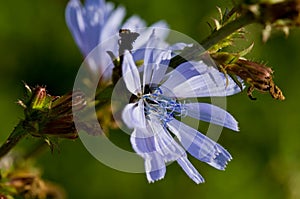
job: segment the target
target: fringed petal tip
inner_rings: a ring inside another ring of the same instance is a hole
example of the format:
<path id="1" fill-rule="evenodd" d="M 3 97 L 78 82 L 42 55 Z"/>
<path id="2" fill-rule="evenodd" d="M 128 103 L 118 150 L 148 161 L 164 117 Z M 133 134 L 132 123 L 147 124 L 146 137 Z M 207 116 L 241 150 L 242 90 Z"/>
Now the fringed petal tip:
<path id="1" fill-rule="evenodd" d="M 192 178 L 191 178 L 196 184 L 200 184 L 205 183 L 205 181 L 203 177 L 200 178 L 196 176 Z"/>
<path id="2" fill-rule="evenodd" d="M 158 170 L 147 172 L 146 173 L 147 179 L 149 183 L 153 183 L 157 181 L 162 180 L 164 177 L 166 172 L 166 168 L 165 167 L 163 168 Z"/>
<path id="3" fill-rule="evenodd" d="M 193 180 L 196 184 L 200 184 L 205 182 L 204 178 L 198 173 L 198 174 L 193 176 L 189 176 L 191 180 Z"/>
<path id="4" fill-rule="evenodd" d="M 227 150 L 222 147 L 219 145 L 217 146 L 216 147 L 216 152 L 212 160 L 208 162 L 207 163 L 215 168 L 219 170 L 225 170 L 228 163 L 229 162 L 232 160 L 232 157 Z"/>
<path id="5" fill-rule="evenodd" d="M 239 132 L 240 130 L 239 125 L 238 127 L 238 123 L 237 121 L 236 127 L 237 128 L 233 130 L 236 132 Z"/>
<path id="6" fill-rule="evenodd" d="M 151 178 L 150 173 L 148 177 L 148 174 L 147 177 L 148 183 L 155 183 L 155 182 L 163 179 L 164 177 L 165 176 L 161 176 L 160 178 L 155 179 Z"/>

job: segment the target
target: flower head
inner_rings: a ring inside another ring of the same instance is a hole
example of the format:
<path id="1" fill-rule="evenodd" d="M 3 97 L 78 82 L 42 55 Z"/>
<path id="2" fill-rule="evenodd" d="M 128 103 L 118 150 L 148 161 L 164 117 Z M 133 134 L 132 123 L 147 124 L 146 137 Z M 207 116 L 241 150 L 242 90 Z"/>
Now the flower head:
<path id="1" fill-rule="evenodd" d="M 225 169 L 227 162 L 231 160 L 231 155 L 221 146 L 195 129 L 178 120 L 179 117 L 190 117 L 222 126 L 236 131 L 238 130 L 237 121 L 226 111 L 216 106 L 206 103 L 188 103 L 188 98 L 200 97 L 225 96 L 235 94 L 241 90 L 231 79 L 226 87 L 226 77 L 215 68 L 207 65 L 203 61 L 195 62 L 186 62 L 181 64 L 172 71 L 168 72 L 168 65 L 172 56 L 172 47 L 157 49 L 159 39 L 153 34 L 150 38 L 144 51 L 144 62 L 141 76 L 134 60 L 136 56 L 134 52 L 125 51 L 122 69 L 124 81 L 128 90 L 133 95 L 130 99 L 130 103 L 126 105 L 123 111 L 122 116 L 124 123 L 130 128 L 134 128 L 131 137 L 131 143 L 133 148 L 145 161 L 145 168 L 148 181 L 153 182 L 164 177 L 166 170 L 165 162 L 176 161 L 193 181 L 197 183 L 203 183 L 204 179 L 193 166 L 187 158 L 186 150 L 194 157 L 218 169 L 223 170 Z M 180 144 L 173 138 L 172 134 L 176 136 Z"/>
<path id="2" fill-rule="evenodd" d="M 101 80 L 111 80 L 112 72 L 113 65 L 111 64 L 111 59 L 107 52 L 108 51 L 116 55 L 118 54 L 118 38 L 113 36 L 118 34 L 120 29 L 129 29 L 138 33 L 140 29 L 146 27 L 146 23 L 137 16 L 132 16 L 122 25 L 125 15 L 125 9 L 121 6 L 114 8 L 114 4 L 100 0 L 86 0 L 84 5 L 81 4 L 80 0 L 70 0 L 66 9 L 66 21 L 76 43 L 80 49 L 84 57 L 87 57 L 90 52 L 94 49 L 97 51 L 95 56 L 89 56 L 87 61 L 91 70 L 99 72 L 103 75 Z M 136 43 L 136 47 L 139 47 L 145 44 L 146 40 L 152 32 L 150 31 L 144 31 L 144 33 Z M 159 27 L 166 28 L 167 26 L 165 22 L 160 21 L 152 25 L 154 27 Z M 95 48 L 100 44 L 101 44 L 101 47 Z M 109 42 L 104 42 L 109 40 Z"/>

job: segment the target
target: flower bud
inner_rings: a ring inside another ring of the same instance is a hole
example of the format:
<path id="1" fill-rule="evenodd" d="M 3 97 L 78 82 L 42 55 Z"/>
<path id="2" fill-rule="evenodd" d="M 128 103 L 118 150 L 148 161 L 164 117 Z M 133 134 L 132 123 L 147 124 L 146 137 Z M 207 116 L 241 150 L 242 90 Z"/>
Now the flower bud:
<path id="1" fill-rule="evenodd" d="M 73 113 L 81 110 L 86 106 L 86 102 L 85 97 L 83 93 L 79 91 L 74 91 L 66 94 L 60 97 L 56 96 L 52 96 L 48 94 L 45 88 L 38 86 L 34 88 L 30 88 L 29 86 L 25 85 L 27 90 L 25 99 L 18 102 L 24 109 L 25 117 L 24 124 L 31 135 L 37 137 L 41 137 L 47 140 L 52 137 L 66 138 L 70 139 L 74 139 L 78 137 L 77 131 L 73 119 Z"/>

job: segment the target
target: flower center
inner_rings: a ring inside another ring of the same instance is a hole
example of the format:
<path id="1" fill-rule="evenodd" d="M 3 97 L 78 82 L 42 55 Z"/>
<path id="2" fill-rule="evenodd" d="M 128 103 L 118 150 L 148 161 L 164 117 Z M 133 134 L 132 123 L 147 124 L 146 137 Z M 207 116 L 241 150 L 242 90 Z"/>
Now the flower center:
<path id="1" fill-rule="evenodd" d="M 145 115 L 148 120 L 149 118 L 150 113 L 151 115 L 156 117 L 165 124 L 166 123 L 170 121 L 175 116 L 184 116 L 186 115 L 186 111 L 182 103 L 177 100 L 177 98 L 165 96 L 160 88 L 156 85 L 146 85 L 144 91 L 143 95 L 141 96 L 141 100 L 142 98 L 144 102 L 144 105 Z"/>

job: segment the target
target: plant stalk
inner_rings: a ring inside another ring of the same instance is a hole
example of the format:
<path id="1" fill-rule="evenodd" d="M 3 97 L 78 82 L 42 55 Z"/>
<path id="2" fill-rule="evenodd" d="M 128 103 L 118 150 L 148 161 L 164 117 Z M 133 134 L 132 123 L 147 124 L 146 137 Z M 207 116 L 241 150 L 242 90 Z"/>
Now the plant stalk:
<path id="1" fill-rule="evenodd" d="M 21 139 L 26 136 L 28 132 L 27 131 L 24 127 L 25 127 L 24 120 L 20 121 L 18 125 L 15 127 L 13 131 L 9 136 L 6 141 L 4 142 L 0 148 L 0 159 L 4 157 Z"/>

